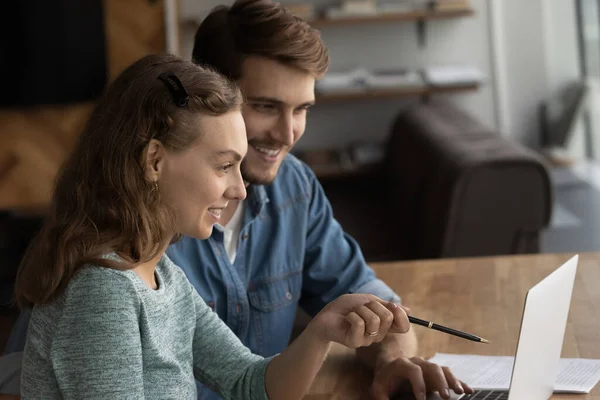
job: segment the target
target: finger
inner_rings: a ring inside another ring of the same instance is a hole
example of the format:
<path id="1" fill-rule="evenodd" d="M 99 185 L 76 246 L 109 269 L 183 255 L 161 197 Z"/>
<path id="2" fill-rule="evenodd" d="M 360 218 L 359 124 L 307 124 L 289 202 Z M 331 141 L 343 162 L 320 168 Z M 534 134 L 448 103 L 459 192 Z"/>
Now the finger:
<path id="1" fill-rule="evenodd" d="M 410 312 L 410 308 L 404 305 L 390 301 L 388 302 L 381 300 L 380 302 L 386 306 L 387 307 L 391 309 L 389 306 L 395 307 L 399 307 L 402 308 L 408 315 Z"/>
<path id="2" fill-rule="evenodd" d="M 393 397 L 403 386 L 413 385 L 414 381 L 413 391 L 416 399 L 425 400 L 426 388 L 420 367 L 413 363 L 407 358 L 401 357 L 375 371 L 370 393 L 377 400 L 381 399 L 386 400 Z"/>
<path id="3" fill-rule="evenodd" d="M 408 319 L 408 315 L 407 314 L 402 307 L 392 302 L 388 302 L 384 305 L 394 314 L 394 322 L 390 330 L 391 332 L 400 333 L 407 333 L 410 329 L 410 323 Z"/>
<path id="4" fill-rule="evenodd" d="M 374 400 L 388 400 L 390 399 L 390 395 L 382 385 L 377 383 L 373 383 L 371 386 L 370 390 L 371 398 Z"/>
<path id="5" fill-rule="evenodd" d="M 450 395 L 449 386 L 445 376 L 444 372 L 440 366 L 434 363 L 429 362 L 422 359 L 423 358 L 415 357 L 410 360 L 420 366 L 423 372 L 423 375 L 428 388 L 433 391 L 437 391 L 443 399 L 449 399 Z"/>
<path id="6" fill-rule="evenodd" d="M 456 393 L 458 394 L 462 394 L 464 393 L 464 389 L 460 380 L 458 380 L 448 367 L 444 366 L 443 365 L 442 369 L 449 387 L 450 388 Z"/>
<path id="7" fill-rule="evenodd" d="M 358 314 L 365 322 L 365 334 L 373 339 L 376 335 L 372 335 L 372 333 L 378 333 L 380 328 L 381 321 L 378 315 L 369 308 L 364 305 L 358 307 L 354 309 L 354 312 Z"/>
<path id="8" fill-rule="evenodd" d="M 461 381 L 461 384 L 466 394 L 470 394 L 474 393 L 474 389 L 467 384 L 465 382 Z"/>
<path id="9" fill-rule="evenodd" d="M 380 341 L 385 337 L 389 330 L 394 320 L 394 314 L 387 308 L 379 302 L 371 302 L 365 305 L 368 308 L 379 317 L 380 322 L 379 329 L 379 335 L 375 337 L 374 341 L 376 342 Z"/>
<path id="10" fill-rule="evenodd" d="M 351 348 L 355 348 L 359 347 L 363 345 L 365 328 L 365 323 L 363 319 L 355 312 L 351 312 L 346 315 L 346 319 L 350 324 L 350 328 L 347 333 L 345 340 L 345 345 Z"/>
<path id="11" fill-rule="evenodd" d="M 410 360 L 402 360 L 407 364 L 403 367 L 406 369 L 406 375 L 411 384 L 413 391 L 413 393 L 416 399 L 426 399 L 426 385 L 424 377 L 422 368 Z"/>

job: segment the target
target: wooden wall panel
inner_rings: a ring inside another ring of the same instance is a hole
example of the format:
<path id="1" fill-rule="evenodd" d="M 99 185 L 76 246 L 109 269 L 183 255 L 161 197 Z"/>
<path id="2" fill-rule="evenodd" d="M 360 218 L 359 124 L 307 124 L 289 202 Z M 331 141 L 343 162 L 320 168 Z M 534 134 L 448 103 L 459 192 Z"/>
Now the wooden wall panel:
<path id="1" fill-rule="evenodd" d="M 40 107 L 32 109 L 10 110 L 0 110 L 0 209 L 42 209 L 49 202 L 56 173 L 72 148 L 94 105 L 92 102 L 65 106 Z M 105 24 L 107 43 L 109 80 L 111 81 L 128 65 L 147 54 L 164 52 L 165 48 L 164 10 L 162 1 L 136 0 L 104 0 L 105 10 Z"/>

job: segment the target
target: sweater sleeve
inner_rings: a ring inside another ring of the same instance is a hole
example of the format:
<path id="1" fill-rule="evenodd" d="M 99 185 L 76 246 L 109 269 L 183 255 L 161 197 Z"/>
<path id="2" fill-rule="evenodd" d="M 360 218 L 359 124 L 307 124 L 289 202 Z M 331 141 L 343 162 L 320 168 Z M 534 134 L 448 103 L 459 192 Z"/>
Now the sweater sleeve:
<path id="1" fill-rule="evenodd" d="M 268 400 L 265 383 L 265 373 L 271 358 L 266 358 L 253 354 L 241 342 L 223 321 L 208 307 L 204 301 L 190 285 L 195 306 L 196 316 L 196 324 L 193 349 L 194 361 L 194 371 L 197 379 L 218 393 L 226 400 L 232 399 Z"/>
<path id="2" fill-rule="evenodd" d="M 144 399 L 141 343 L 138 318 L 140 305 L 138 296 L 132 283 L 125 277 L 109 270 L 82 271 L 70 287 L 66 297 L 62 316 L 52 343 L 51 357 L 59 389 L 64 399 Z"/>

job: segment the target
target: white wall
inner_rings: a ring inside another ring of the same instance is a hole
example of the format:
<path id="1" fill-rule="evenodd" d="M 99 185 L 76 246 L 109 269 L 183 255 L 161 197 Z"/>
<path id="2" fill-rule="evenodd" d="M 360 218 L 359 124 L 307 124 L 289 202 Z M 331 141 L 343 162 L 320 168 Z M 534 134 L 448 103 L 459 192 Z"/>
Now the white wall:
<path id="1" fill-rule="evenodd" d="M 496 11 L 500 14 L 495 16 L 500 22 L 500 30 L 496 33 L 502 36 L 504 59 L 500 61 L 506 77 L 505 95 L 508 100 L 507 120 L 505 124 L 508 136 L 530 145 L 537 140 L 539 129 L 537 118 L 539 105 L 546 94 L 546 76 L 544 44 L 543 36 L 544 30 L 542 15 L 543 9 L 542 0 L 500 0 Z"/>
<path id="2" fill-rule="evenodd" d="M 547 79 L 547 92 L 549 96 L 555 95 L 561 91 L 565 85 L 579 79 L 581 75 L 581 70 L 577 29 L 576 0 L 547 0 L 545 4 L 547 6 L 545 15 L 546 37 L 545 47 L 546 51 Z M 586 154 L 585 128 L 581 117 L 574 125 L 567 145 L 567 149 L 570 156 L 576 159 L 584 159 Z"/>
<path id="3" fill-rule="evenodd" d="M 576 0 L 471 0 L 475 13 L 474 17 L 435 21 L 427 23 L 427 45 L 421 49 L 418 44 L 415 22 L 400 22 L 326 27 L 322 29 L 322 35 L 330 50 L 332 62 L 331 70 L 361 66 L 369 68 L 390 67 L 418 68 L 438 64 L 473 64 L 489 77 L 489 82 L 476 93 L 445 95 L 447 99 L 463 107 L 486 124 L 527 145 L 537 147 L 539 140 L 539 106 L 541 101 L 579 73 L 574 6 Z M 316 105 L 310 113 L 305 137 L 297 145 L 300 149 L 328 146 L 339 147 L 355 140 L 384 140 L 395 115 L 401 108 L 418 100 L 398 98 Z M 201 20 L 208 11 L 224 1 L 218 0 L 180 0 L 180 13 L 183 18 L 195 17 Z M 194 29 L 184 30 L 182 40 L 183 56 L 190 57 Z M 315 5 L 335 3 L 328 0 L 312 0 Z M 284 4 L 295 0 L 283 0 Z"/>
<path id="4" fill-rule="evenodd" d="M 572 80 L 578 79 L 580 75 L 580 66 L 577 31 L 577 20 L 575 2 L 574 0 L 545 0 L 546 9 L 545 16 L 546 25 L 545 33 L 546 41 L 545 43 L 547 64 L 548 92 L 553 93 L 561 89 L 563 84 Z"/>
<path id="5" fill-rule="evenodd" d="M 575 0 L 495 0 L 496 18 L 500 23 L 494 40 L 502 43 L 504 57 L 500 61 L 499 69 L 506 77 L 502 97 L 497 101 L 506 104 L 508 109 L 503 121 L 509 136 L 531 147 L 538 147 L 540 143 L 539 107 L 542 101 L 554 95 L 566 84 L 579 77 L 580 73 L 575 6 Z M 578 139 L 582 134 L 581 129 L 577 129 Z"/>

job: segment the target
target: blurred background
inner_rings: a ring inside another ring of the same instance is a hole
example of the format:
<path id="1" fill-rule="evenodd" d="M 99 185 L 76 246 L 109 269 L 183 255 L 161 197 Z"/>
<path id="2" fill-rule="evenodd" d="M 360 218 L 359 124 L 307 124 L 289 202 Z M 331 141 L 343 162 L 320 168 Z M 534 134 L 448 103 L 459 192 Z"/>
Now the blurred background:
<path id="1" fill-rule="evenodd" d="M 281 3 L 319 29 L 332 55 L 330 71 L 316 86 L 317 103 L 309 115 L 306 132 L 293 152 L 312 167 L 331 201 L 334 214 L 344 228 L 360 242 L 368 261 L 458 257 L 524 253 L 600 251 L 600 0 L 305 0 L 286 0 Z M 147 54 L 169 52 L 190 59 L 196 27 L 219 0 L 28 0 L 4 3 L 0 21 L 0 70 L 3 81 L 0 91 L 0 303 L 7 319 L 16 312 L 10 302 L 15 271 L 25 248 L 41 223 L 58 169 L 71 150 L 93 106 L 106 87 L 127 65 Z"/>

